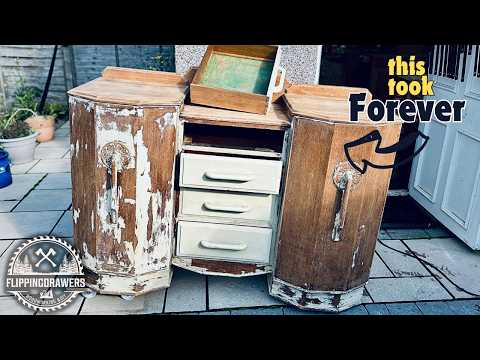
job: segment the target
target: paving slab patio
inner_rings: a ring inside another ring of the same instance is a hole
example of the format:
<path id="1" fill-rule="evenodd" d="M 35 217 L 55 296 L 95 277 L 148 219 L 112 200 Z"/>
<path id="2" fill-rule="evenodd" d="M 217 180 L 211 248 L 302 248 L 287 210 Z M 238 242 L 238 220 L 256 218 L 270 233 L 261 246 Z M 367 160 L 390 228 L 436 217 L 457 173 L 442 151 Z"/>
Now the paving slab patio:
<path id="1" fill-rule="evenodd" d="M 55 174 L 49 174 L 36 186 L 35 190 L 42 190 L 63 189 L 71 189 L 72 185 L 71 184 L 71 173 L 57 173 Z"/>
<path id="2" fill-rule="evenodd" d="M 0 239 L 22 239 L 31 238 L 40 234 L 49 234 L 64 212 L 61 211 L 40 211 L 36 212 L 20 212 L 0 213 L 0 225 L 1 223 Z"/>
<path id="3" fill-rule="evenodd" d="M 37 164 L 32 167 L 28 172 L 29 174 L 40 173 L 44 174 L 45 173 L 63 173 L 71 171 L 70 159 L 46 159 L 42 160 L 39 160 Z"/>
<path id="4" fill-rule="evenodd" d="M 46 175 L 42 174 L 19 174 L 12 176 L 12 184 L 7 187 L 0 189 L 0 200 L 21 200 L 28 192 L 32 190 L 37 183 Z"/>
<path id="5" fill-rule="evenodd" d="M 66 211 L 62 216 L 60 220 L 56 225 L 52 231 L 51 234 L 52 236 L 65 237 L 72 237 L 73 235 L 73 222 L 72 211 Z"/>
<path id="6" fill-rule="evenodd" d="M 396 277 L 430 276 L 431 274 L 418 260 L 409 256 L 401 254 L 389 248 L 389 247 L 405 253 L 408 253 L 408 248 L 399 240 L 390 240 L 384 244 L 388 246 L 388 248 L 381 243 L 377 243 L 376 249 L 377 255 L 381 258 L 388 268 L 394 275 Z"/>
<path id="7" fill-rule="evenodd" d="M 72 199 L 71 190 L 66 189 L 64 190 L 34 190 L 29 193 L 19 204 L 15 209 L 14 212 L 25 211 L 32 211 L 55 210 L 66 210 L 70 207 Z"/>
<path id="8" fill-rule="evenodd" d="M 220 277 L 209 276 L 208 281 L 209 303 L 209 309 L 235 308 L 246 307 L 282 305 L 283 303 L 268 295 L 266 276 L 260 275 L 242 278 L 233 278 L 218 276 Z"/>
<path id="9" fill-rule="evenodd" d="M 405 244 L 420 257 L 436 265 L 444 274 L 443 275 L 433 268 L 430 267 L 431 271 L 436 274 L 439 281 L 457 298 L 461 298 L 476 297 L 480 296 L 480 251 L 473 251 L 461 241 L 455 238 L 440 238 L 428 240 L 406 240 Z M 458 285 L 468 291 L 478 295 L 479 296 L 471 295 L 457 289 L 445 276 L 449 278 Z"/>

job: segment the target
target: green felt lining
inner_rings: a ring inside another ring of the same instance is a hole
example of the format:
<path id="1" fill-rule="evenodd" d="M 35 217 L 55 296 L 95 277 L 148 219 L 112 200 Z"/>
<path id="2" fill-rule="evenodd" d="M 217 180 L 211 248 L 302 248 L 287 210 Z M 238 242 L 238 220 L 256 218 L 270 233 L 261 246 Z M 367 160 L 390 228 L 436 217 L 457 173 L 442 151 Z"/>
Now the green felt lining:
<path id="1" fill-rule="evenodd" d="M 272 60 L 263 60 L 240 57 L 233 55 L 213 52 L 206 66 L 203 76 L 199 83 L 205 86 L 258 94 L 263 95 L 267 94 L 268 88 L 272 73 L 274 64 Z"/>

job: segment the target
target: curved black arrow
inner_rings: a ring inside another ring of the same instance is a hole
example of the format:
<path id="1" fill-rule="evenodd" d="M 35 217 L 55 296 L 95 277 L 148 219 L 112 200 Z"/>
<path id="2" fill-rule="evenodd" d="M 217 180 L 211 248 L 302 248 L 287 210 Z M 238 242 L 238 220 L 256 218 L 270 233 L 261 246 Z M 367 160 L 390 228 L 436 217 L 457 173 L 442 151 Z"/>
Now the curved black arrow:
<path id="1" fill-rule="evenodd" d="M 393 145 L 381 148 L 382 137 L 378 130 L 375 130 L 370 133 L 354 141 L 344 144 L 344 151 L 347 159 L 351 166 L 362 174 L 364 174 L 367 170 L 368 166 L 378 169 L 389 169 L 398 167 L 410 161 L 424 149 L 430 137 L 417 130 L 409 134 L 401 141 Z M 350 155 L 350 149 L 364 144 L 370 142 L 377 141 L 375 152 L 379 154 L 388 154 L 397 152 L 406 149 L 414 143 L 418 137 L 422 137 L 425 140 L 419 148 L 410 156 L 398 162 L 397 164 L 383 165 L 374 164 L 368 160 L 362 159 L 363 167 L 358 166 L 352 159 Z"/>

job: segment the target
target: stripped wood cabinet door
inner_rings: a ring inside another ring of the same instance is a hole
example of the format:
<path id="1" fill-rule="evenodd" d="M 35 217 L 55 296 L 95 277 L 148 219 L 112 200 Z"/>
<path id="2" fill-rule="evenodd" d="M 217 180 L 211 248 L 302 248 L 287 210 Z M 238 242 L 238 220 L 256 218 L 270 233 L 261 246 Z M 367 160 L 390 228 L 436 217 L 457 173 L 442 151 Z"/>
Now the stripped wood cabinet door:
<path id="1" fill-rule="evenodd" d="M 75 243 L 81 254 L 85 267 L 90 274 L 89 286 L 103 293 L 134 295 L 169 286 L 171 276 L 170 269 L 174 228 L 174 209 L 173 178 L 175 155 L 177 107 L 142 107 L 122 106 L 93 102 L 71 97 L 71 111 L 72 142 L 71 146 L 74 226 Z"/>
<path id="2" fill-rule="evenodd" d="M 375 130 L 379 131 L 382 138 L 381 147 L 389 147 L 399 140 L 401 124 L 397 122 L 390 123 L 362 121 L 355 123 L 349 121 L 348 103 L 345 98 L 346 107 L 338 98 L 319 97 L 308 104 L 309 116 L 303 115 L 300 106 L 296 107 L 295 101 L 307 102 L 309 97 L 288 96 L 288 89 L 286 99 L 292 118 L 292 128 L 286 172 L 284 176 L 281 214 L 279 222 L 275 264 L 273 274 L 269 280 L 270 294 L 301 308 L 334 312 L 341 311 L 360 303 L 364 285 L 368 279 L 387 194 L 392 169 L 382 170 L 369 167 L 363 175 L 349 164 L 343 145 L 363 137 Z M 373 141 L 350 149 L 349 155 L 356 164 L 362 164 L 363 159 L 379 165 L 392 164 L 396 154 L 378 154 L 375 149 L 377 142 Z M 344 110 L 332 111 L 332 104 L 344 106 Z"/>

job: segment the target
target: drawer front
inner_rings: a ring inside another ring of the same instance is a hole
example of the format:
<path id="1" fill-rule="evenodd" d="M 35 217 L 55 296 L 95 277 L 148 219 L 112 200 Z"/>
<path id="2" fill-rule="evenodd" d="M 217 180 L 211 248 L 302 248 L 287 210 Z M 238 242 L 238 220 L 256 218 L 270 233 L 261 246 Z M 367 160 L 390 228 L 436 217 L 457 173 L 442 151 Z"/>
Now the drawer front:
<path id="1" fill-rule="evenodd" d="M 282 161 L 240 158 L 183 153 L 181 157 L 181 167 L 180 186 L 213 189 L 278 194 L 281 175 Z"/>
<path id="2" fill-rule="evenodd" d="M 268 263 L 269 259 L 272 230 L 268 228 L 261 228 L 245 226 L 228 225 L 196 222 L 181 221 L 178 223 L 177 244 L 177 256 L 182 256 L 230 261 L 234 261 L 256 263 Z"/>
<path id="3" fill-rule="evenodd" d="M 266 194 L 253 194 L 203 190 L 183 188 L 181 192 L 181 206 L 180 213 L 186 215 L 192 215 L 251 220 L 266 221 L 271 221 L 271 216 L 273 200 L 274 195 Z"/>

